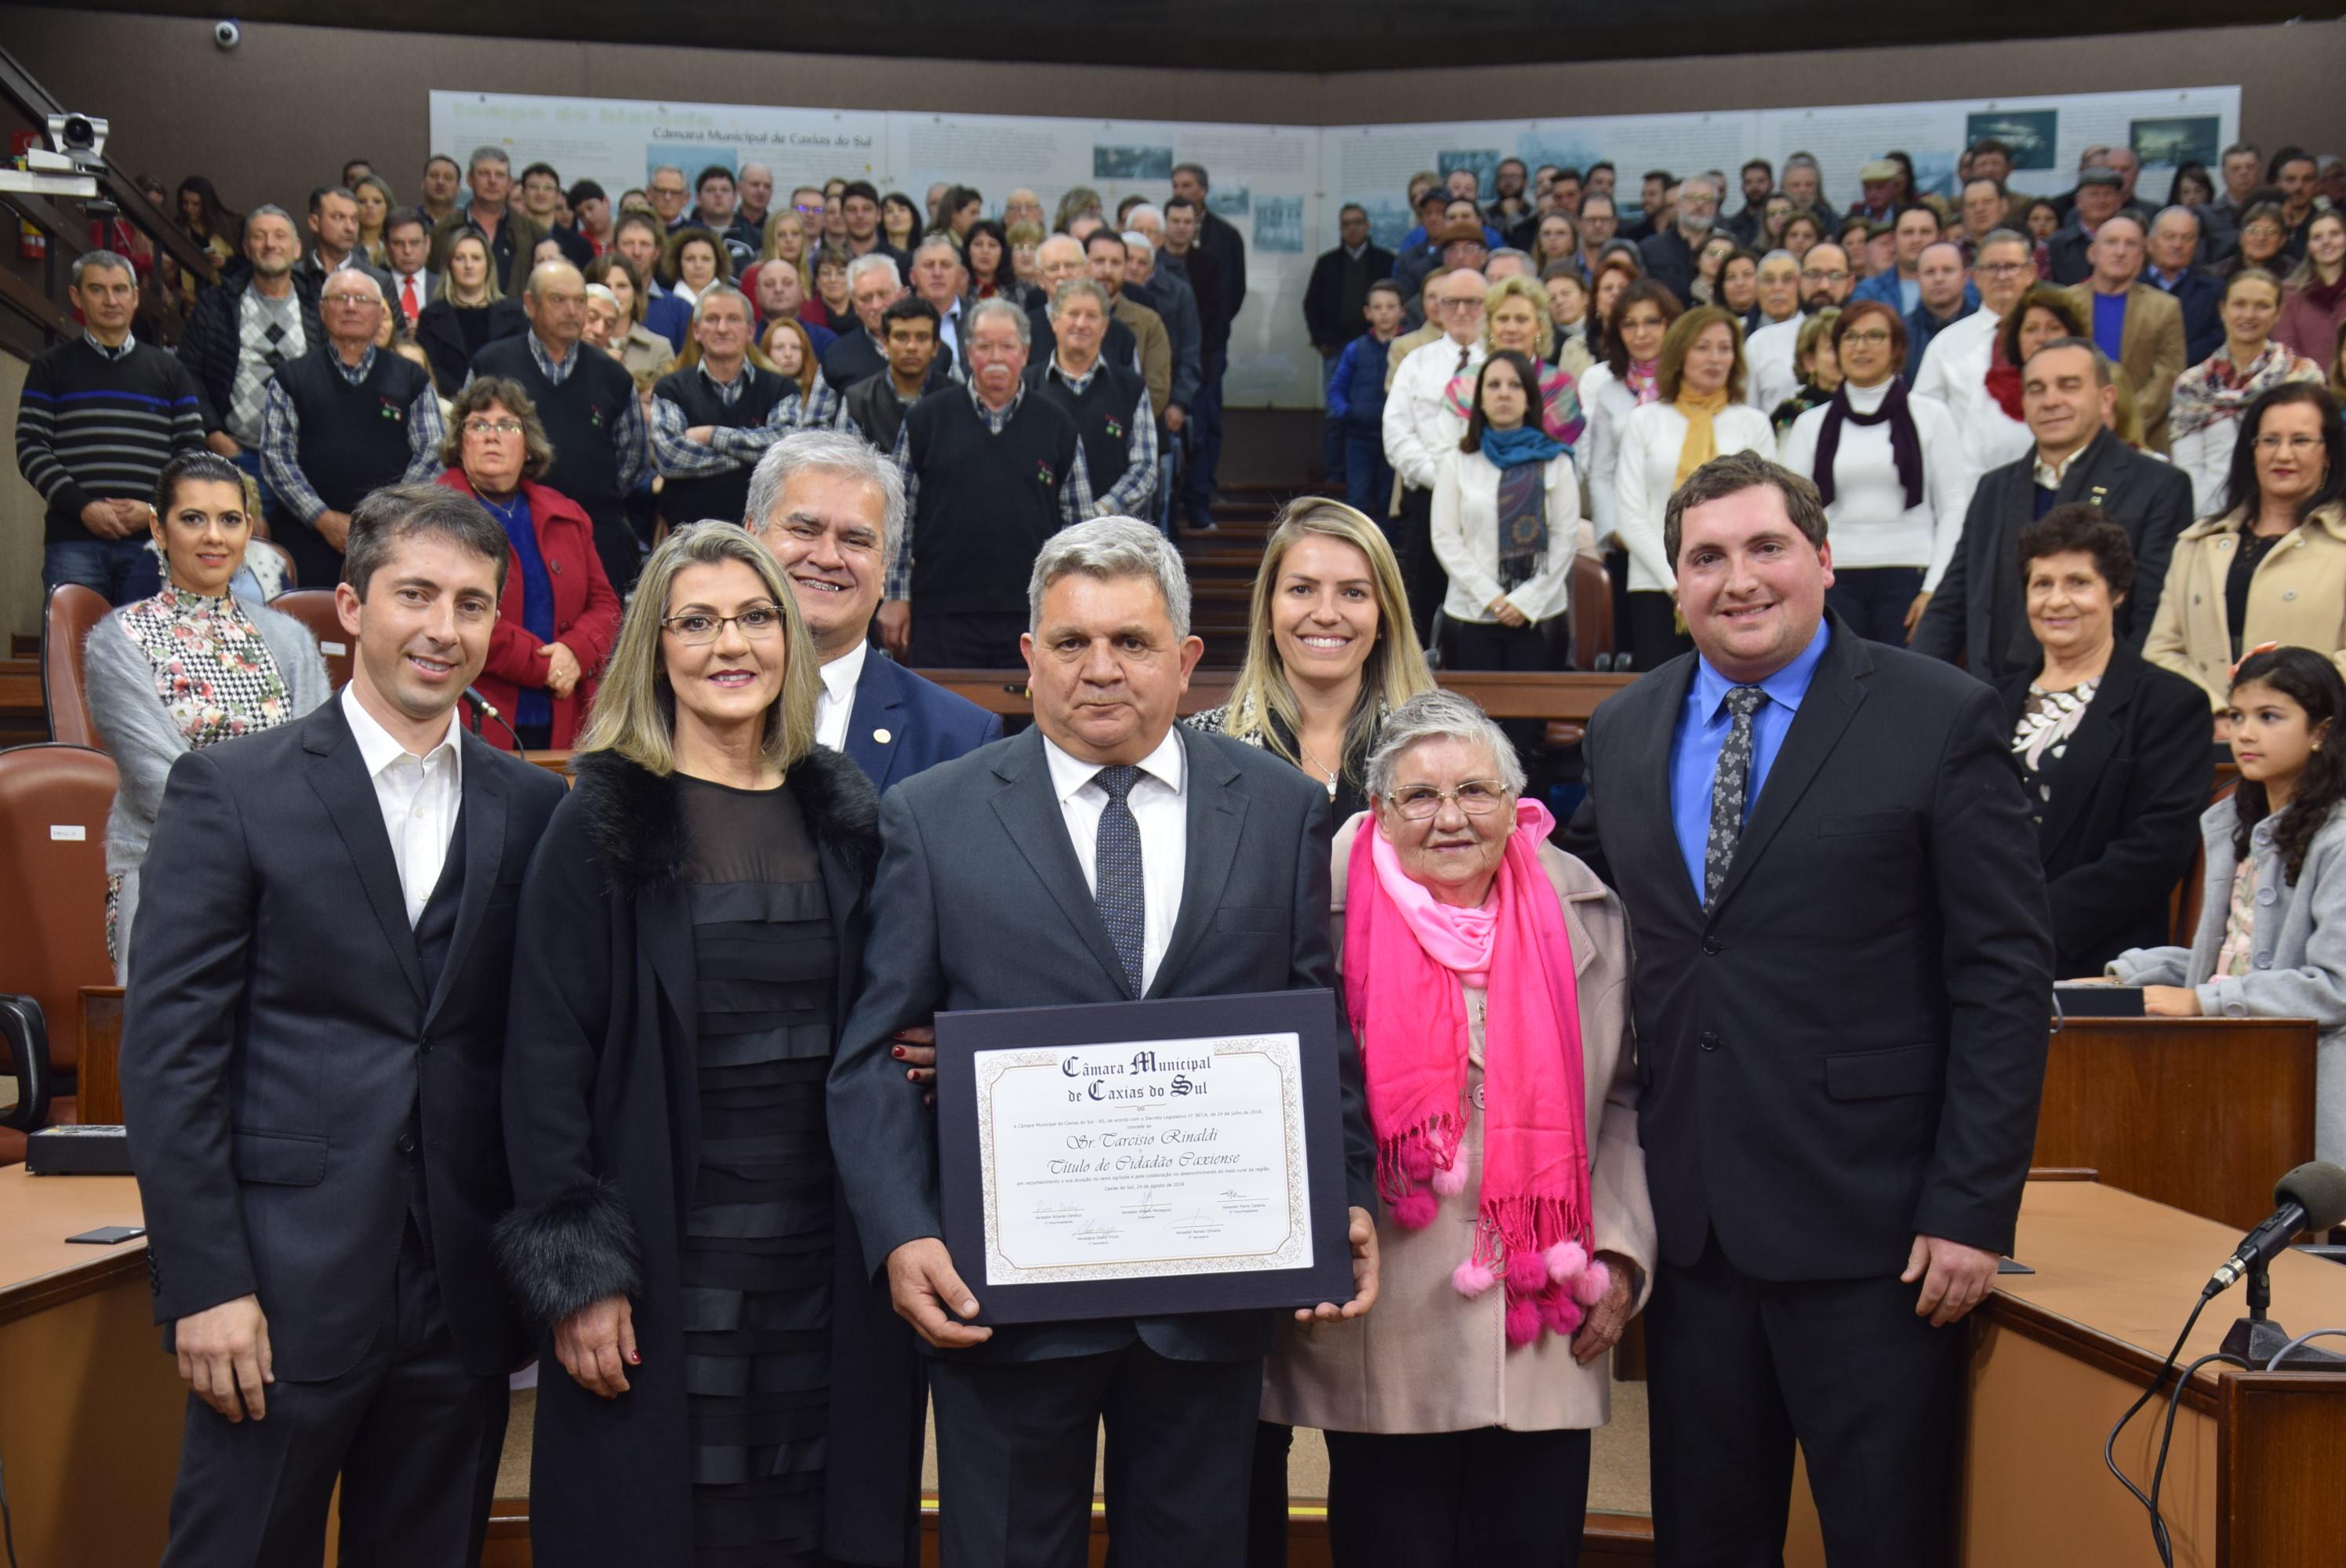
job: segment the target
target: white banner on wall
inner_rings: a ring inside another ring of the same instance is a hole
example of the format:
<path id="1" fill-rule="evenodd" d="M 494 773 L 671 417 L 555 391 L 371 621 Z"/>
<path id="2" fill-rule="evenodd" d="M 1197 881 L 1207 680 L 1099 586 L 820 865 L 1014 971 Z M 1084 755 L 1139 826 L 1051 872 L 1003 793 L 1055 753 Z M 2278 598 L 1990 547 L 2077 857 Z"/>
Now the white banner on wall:
<path id="1" fill-rule="evenodd" d="M 1955 156 L 1971 139 L 1995 135 L 2015 151 L 2014 188 L 2048 194 L 2069 188 L 2079 153 L 2095 143 L 2133 148 L 2145 166 L 2138 188 L 2147 201 L 2161 201 L 2175 166 L 2194 159 L 2214 168 L 2221 148 L 2238 136 L 2240 88 L 2220 87 L 2160 91 L 1764 110 L 1316 127 L 838 110 L 432 90 L 431 145 L 461 158 L 480 145 L 505 146 L 518 164 L 545 159 L 569 179 L 592 177 L 616 193 L 645 183 L 653 166 L 765 163 L 774 171 L 780 200 L 793 184 L 843 175 L 920 197 L 938 179 L 974 185 L 994 210 L 1013 186 L 1035 188 L 1048 211 L 1076 185 L 1098 190 L 1109 212 L 1128 193 L 1163 199 L 1174 163 L 1195 160 L 1212 171 L 1211 206 L 1249 242 L 1249 295 L 1232 338 L 1227 395 L 1232 406 L 1317 407 L 1323 365 L 1305 340 L 1300 308 L 1314 258 L 1335 242 L 1339 208 L 1350 200 L 1367 206 L 1379 243 L 1390 245 L 1416 220 L 1405 209 L 1406 182 L 1418 170 L 1473 167 L 1489 182 L 1501 158 L 1579 167 L 1607 158 L 1618 167 L 1621 196 L 1634 202 L 1645 169 L 1726 170 L 1731 188 L 1743 159 L 1809 150 L 1822 165 L 1827 199 L 1841 207 L 1856 199 L 1859 165 L 1893 148 L 1912 156 L 1923 190 L 1951 193 Z"/>

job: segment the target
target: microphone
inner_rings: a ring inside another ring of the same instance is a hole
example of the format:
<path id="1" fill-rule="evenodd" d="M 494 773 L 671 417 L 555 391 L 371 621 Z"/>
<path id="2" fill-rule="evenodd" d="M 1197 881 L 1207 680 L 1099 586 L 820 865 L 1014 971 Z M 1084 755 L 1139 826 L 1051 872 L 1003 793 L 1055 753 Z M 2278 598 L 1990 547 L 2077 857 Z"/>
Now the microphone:
<path id="1" fill-rule="evenodd" d="M 474 687 L 468 685 L 462 692 L 462 698 L 474 715 L 474 728 L 477 735 L 480 730 L 483 717 L 497 723 L 512 740 L 515 752 L 525 752 L 526 748 L 517 732 L 505 718 L 498 709 Z M 2341 1181 L 2346 1183 L 2346 1173 L 2341 1173 Z"/>
<path id="2" fill-rule="evenodd" d="M 2260 1272 L 2300 1230 L 2325 1230 L 2346 1220 L 2346 1168 L 2315 1160 L 2300 1166 L 2281 1177 L 2274 1188 L 2275 1212 L 2248 1234 L 2231 1256 L 2215 1270 L 2202 1298 L 2213 1297 L 2248 1275 Z"/>

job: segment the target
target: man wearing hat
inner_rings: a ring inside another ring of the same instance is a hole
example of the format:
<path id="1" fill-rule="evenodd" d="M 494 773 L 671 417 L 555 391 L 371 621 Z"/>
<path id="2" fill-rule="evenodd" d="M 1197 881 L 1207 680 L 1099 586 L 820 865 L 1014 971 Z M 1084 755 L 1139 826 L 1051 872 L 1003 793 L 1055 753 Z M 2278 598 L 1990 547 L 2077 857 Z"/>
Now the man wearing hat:
<path id="1" fill-rule="evenodd" d="M 1462 216 L 1465 204 L 1453 202 L 1454 217 L 1429 239 L 1431 259 L 1413 280 L 1413 314 L 1430 323 L 1434 318 L 1424 295 L 1423 280 L 1436 271 L 1445 272 L 1464 269 L 1480 273 L 1488 260 L 1490 252 L 1483 225 L 1471 216 Z"/>
<path id="2" fill-rule="evenodd" d="M 2080 170 L 2070 221 L 2052 237 L 2049 246 L 2053 281 L 2064 286 L 2080 283 L 2092 274 L 2094 268 L 2088 252 L 2099 226 L 2118 214 L 2124 205 L 2123 180 L 2117 170 L 2099 166 Z"/>
<path id="3" fill-rule="evenodd" d="M 1863 198 L 1855 209 L 1842 216 L 1844 225 L 1861 216 L 1874 223 L 1894 223 L 1901 202 L 1907 199 L 1904 188 L 1906 170 L 1896 159 L 1876 158 L 1862 165 L 1859 173 Z"/>

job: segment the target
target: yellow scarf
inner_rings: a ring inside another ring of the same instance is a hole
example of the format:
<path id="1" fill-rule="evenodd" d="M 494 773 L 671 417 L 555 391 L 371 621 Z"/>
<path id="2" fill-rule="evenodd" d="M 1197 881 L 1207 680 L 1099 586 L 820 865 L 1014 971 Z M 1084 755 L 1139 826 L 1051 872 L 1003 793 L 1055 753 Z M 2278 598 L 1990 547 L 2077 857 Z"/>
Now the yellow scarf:
<path id="1" fill-rule="evenodd" d="M 1696 469 L 1718 455 L 1713 417 L 1729 404 L 1724 387 L 1704 398 L 1682 389 L 1671 405 L 1687 419 L 1688 427 L 1678 459 L 1672 489 L 1683 484 Z"/>

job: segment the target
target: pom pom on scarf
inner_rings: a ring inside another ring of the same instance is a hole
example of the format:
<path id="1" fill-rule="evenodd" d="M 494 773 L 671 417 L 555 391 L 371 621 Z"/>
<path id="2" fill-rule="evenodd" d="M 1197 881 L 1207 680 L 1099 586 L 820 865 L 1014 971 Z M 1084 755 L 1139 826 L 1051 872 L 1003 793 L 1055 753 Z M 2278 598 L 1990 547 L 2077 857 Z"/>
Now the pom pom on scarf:
<path id="1" fill-rule="evenodd" d="M 1496 1281 L 1496 1276 L 1488 1266 L 1471 1258 L 1458 1265 L 1452 1277 L 1453 1287 L 1464 1297 L 1473 1299 L 1486 1292 Z"/>
<path id="2" fill-rule="evenodd" d="M 1611 1276 L 1607 1265 L 1601 1261 L 1592 1260 L 1579 1276 L 1571 1282 L 1570 1290 L 1573 1298 L 1584 1307 L 1592 1307 L 1604 1298 L 1610 1290 Z"/>
<path id="3" fill-rule="evenodd" d="M 1422 1229 L 1433 1221 L 1438 1212 L 1438 1202 L 1432 1193 L 1423 1188 L 1414 1188 L 1391 1205 L 1390 1215 L 1394 1223 L 1404 1229 L 1413 1231 Z"/>

